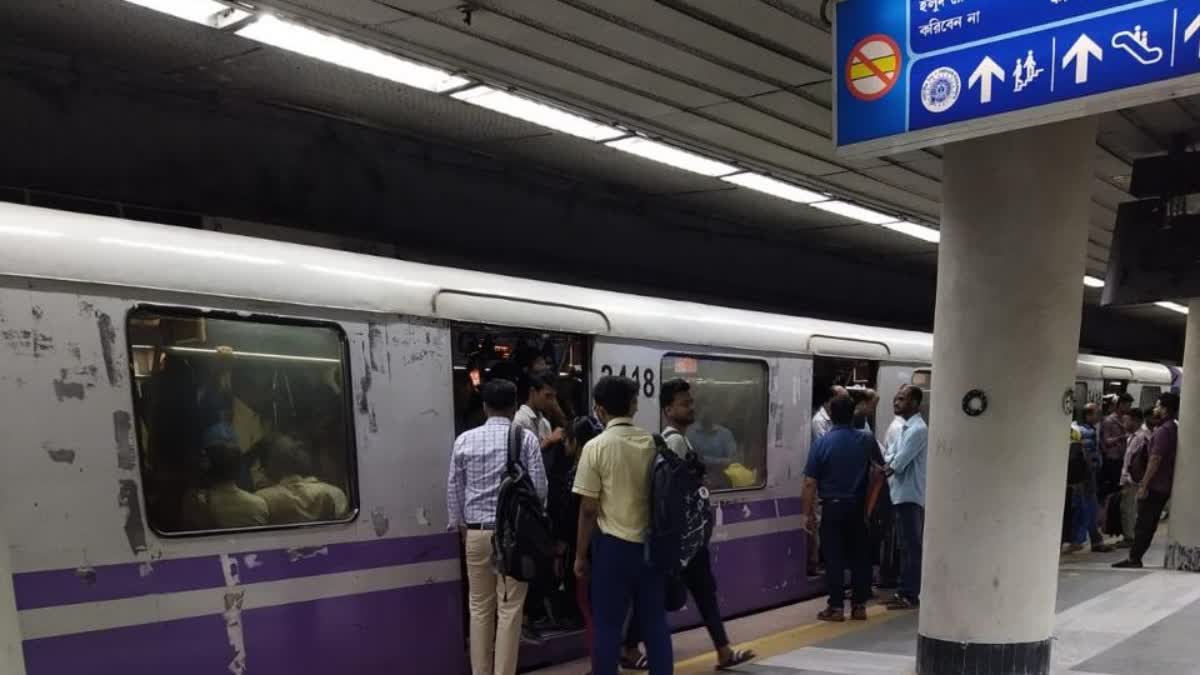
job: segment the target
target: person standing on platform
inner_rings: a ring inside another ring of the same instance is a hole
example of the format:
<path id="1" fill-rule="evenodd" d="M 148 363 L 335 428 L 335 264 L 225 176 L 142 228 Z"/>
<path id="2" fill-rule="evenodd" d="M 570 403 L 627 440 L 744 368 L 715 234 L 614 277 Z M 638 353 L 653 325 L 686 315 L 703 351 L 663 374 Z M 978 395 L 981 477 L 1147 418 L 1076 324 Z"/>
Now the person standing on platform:
<path id="1" fill-rule="evenodd" d="M 1124 425 L 1123 416 L 1129 412 L 1134 398 L 1126 392 L 1114 397 L 1110 412 L 1102 420 L 1099 427 L 1099 443 L 1102 456 L 1102 465 L 1098 482 L 1098 493 L 1104 525 L 1101 529 L 1102 533 L 1111 534 L 1119 534 L 1121 529 L 1119 521 L 1119 497 L 1121 473 L 1128 444 L 1128 437 Z"/>
<path id="2" fill-rule="evenodd" d="M 631 378 L 610 375 L 601 378 L 592 390 L 596 415 L 605 426 L 605 431 L 584 446 L 576 471 L 573 491 L 581 497 L 574 573 L 581 579 L 590 578 L 594 630 L 592 675 L 617 675 L 625 623 L 631 606 L 639 618 L 650 675 L 671 675 L 673 671 L 672 647 L 666 612 L 666 578 L 649 564 L 645 554 L 645 536 L 650 524 L 650 469 L 658 450 L 651 434 L 633 425 L 640 388 Z"/>
<path id="3" fill-rule="evenodd" d="M 906 420 L 899 436 L 887 450 L 884 457 L 891 498 L 895 507 L 897 532 L 900 543 L 901 570 L 897 594 L 886 604 L 892 611 L 918 608 L 920 598 L 928 433 L 928 428 L 920 413 L 923 397 L 922 390 L 911 385 L 902 385 L 896 395 L 893 402 L 895 416 Z"/>
<path id="4" fill-rule="evenodd" d="M 1123 538 L 1116 548 L 1131 548 L 1134 542 L 1137 510 L 1137 494 L 1145 469 L 1153 427 L 1153 411 L 1148 415 L 1137 409 L 1132 409 L 1122 417 L 1128 437 L 1127 447 L 1123 463 L 1120 482 L 1121 522 Z"/>
<path id="5" fill-rule="evenodd" d="M 524 604 L 528 584 L 496 574 L 493 543 L 499 487 L 506 473 L 510 430 L 517 403 L 517 387 L 509 380 L 497 379 L 484 384 L 481 391 L 487 421 L 481 426 L 463 433 L 455 442 L 451 459 L 447 487 L 448 529 L 460 531 L 463 540 L 468 581 L 470 621 L 470 653 L 473 675 L 514 675 L 517 667 Z M 534 434 L 524 431 L 521 457 L 538 494 L 544 501 L 548 487 L 539 444 Z"/>
<path id="6" fill-rule="evenodd" d="M 717 653 L 717 668 L 725 669 L 745 663 L 755 658 L 754 652 L 747 650 L 734 650 L 731 646 L 721 615 L 716 593 L 717 589 L 711 566 L 711 558 L 707 542 L 682 570 L 682 579 L 694 601 Z M 660 389 L 660 407 L 666 423 L 662 436 L 668 447 L 681 458 L 696 457 L 696 452 L 688 436 L 688 430 L 696 421 L 693 399 L 688 381 L 681 379 L 674 379 L 663 383 Z M 645 660 L 638 648 L 640 632 L 636 621 L 632 621 L 625 642 L 621 663 L 627 669 L 644 669 Z"/>
<path id="7" fill-rule="evenodd" d="M 1172 490 L 1177 450 L 1178 433 L 1177 422 L 1180 400 L 1178 395 L 1168 391 L 1159 397 L 1155 410 L 1159 423 L 1150 441 L 1148 465 L 1138 490 L 1138 510 L 1135 528 L 1135 539 L 1127 560 L 1115 563 L 1114 568 L 1143 568 L 1143 556 L 1149 549 Z"/>
<path id="8" fill-rule="evenodd" d="M 1076 522 L 1076 529 L 1073 550 L 1079 550 L 1085 541 L 1090 539 L 1092 552 L 1105 553 L 1114 550 L 1111 546 L 1106 545 L 1102 534 L 1099 529 L 1099 511 L 1098 488 L 1103 462 L 1099 441 L 1100 406 L 1095 403 L 1088 403 L 1085 408 L 1084 420 L 1075 425 L 1081 436 L 1084 451 L 1087 458 L 1089 471 L 1084 486 L 1081 505 Z"/>
<path id="9" fill-rule="evenodd" d="M 805 528 L 812 532 L 816 497 L 820 497 L 822 513 L 820 525 L 820 534 L 826 566 L 825 579 L 829 607 L 818 614 L 819 621 L 844 622 L 844 578 L 847 567 L 851 570 L 853 590 L 851 619 L 866 620 L 866 603 L 871 594 L 871 561 L 865 517 L 865 501 L 869 480 L 869 460 L 878 444 L 870 434 L 852 428 L 855 404 L 849 397 L 834 397 L 829 404 L 829 416 L 834 428 L 813 443 L 805 470 L 804 497 Z"/>

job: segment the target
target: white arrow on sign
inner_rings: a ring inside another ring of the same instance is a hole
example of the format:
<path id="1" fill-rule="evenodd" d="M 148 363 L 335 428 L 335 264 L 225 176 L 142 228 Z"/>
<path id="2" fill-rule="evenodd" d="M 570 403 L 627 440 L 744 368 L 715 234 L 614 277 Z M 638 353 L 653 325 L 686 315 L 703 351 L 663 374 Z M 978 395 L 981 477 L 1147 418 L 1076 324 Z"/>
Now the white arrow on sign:
<path id="1" fill-rule="evenodd" d="M 1063 59 L 1062 68 L 1067 68 L 1073 60 L 1075 64 L 1075 84 L 1083 84 L 1088 81 L 1090 57 L 1103 61 L 1103 48 L 1086 34 L 1082 35 L 1066 53 Z"/>
<path id="2" fill-rule="evenodd" d="M 985 56 L 983 60 L 969 78 L 969 87 L 973 89 L 978 82 L 980 86 L 980 104 L 991 103 L 993 79 L 998 78 L 1001 82 L 1005 81 L 1006 71 L 1002 68 L 989 56 Z"/>

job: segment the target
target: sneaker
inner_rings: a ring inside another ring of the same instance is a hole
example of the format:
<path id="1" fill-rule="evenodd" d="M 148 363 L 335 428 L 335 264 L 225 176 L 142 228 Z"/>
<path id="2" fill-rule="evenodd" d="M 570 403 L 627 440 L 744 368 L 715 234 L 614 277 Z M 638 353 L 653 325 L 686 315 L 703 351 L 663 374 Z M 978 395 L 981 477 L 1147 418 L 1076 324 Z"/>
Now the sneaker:
<path id="1" fill-rule="evenodd" d="M 851 620 L 858 621 L 866 621 L 868 617 L 866 607 L 865 605 L 853 605 L 851 612 Z"/>
<path id="2" fill-rule="evenodd" d="M 1065 553 L 1069 554 L 1073 554 L 1083 550 L 1086 547 L 1082 544 L 1069 544 L 1065 549 Z"/>
<path id="3" fill-rule="evenodd" d="M 1107 544 L 1103 544 L 1093 545 L 1090 550 L 1094 553 L 1108 553 L 1112 552 L 1116 549 L 1112 546 Z"/>
<path id="4" fill-rule="evenodd" d="M 1143 569 L 1143 563 L 1139 561 L 1128 560 L 1124 560 L 1111 565 L 1112 568 L 1121 569 Z"/>
<path id="5" fill-rule="evenodd" d="M 830 607 L 817 614 L 817 620 L 838 623 L 845 622 L 844 609 Z"/>
<path id="6" fill-rule="evenodd" d="M 904 596 L 898 595 L 885 604 L 888 610 L 897 611 L 918 609 L 919 605 L 918 602 Z"/>

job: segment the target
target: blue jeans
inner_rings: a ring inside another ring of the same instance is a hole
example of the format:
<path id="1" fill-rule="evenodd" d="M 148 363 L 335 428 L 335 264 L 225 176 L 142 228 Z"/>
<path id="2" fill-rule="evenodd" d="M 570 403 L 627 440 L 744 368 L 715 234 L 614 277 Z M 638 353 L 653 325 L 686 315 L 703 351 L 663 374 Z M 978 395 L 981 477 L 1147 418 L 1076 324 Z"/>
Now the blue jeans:
<path id="1" fill-rule="evenodd" d="M 632 607 L 640 623 L 641 637 L 645 643 L 650 675 L 671 675 L 673 671 L 673 654 L 665 604 L 665 581 L 663 575 L 650 567 L 646 561 L 644 545 L 599 533 L 593 539 L 591 551 L 591 581 L 594 636 L 592 663 L 592 675 L 617 675 L 626 620 Z"/>
<path id="2" fill-rule="evenodd" d="M 898 595 L 917 602 L 920 598 L 924 517 L 924 507 L 915 503 L 902 503 L 895 506 L 896 516 L 896 524 L 901 550 L 901 570 L 898 589 Z"/>

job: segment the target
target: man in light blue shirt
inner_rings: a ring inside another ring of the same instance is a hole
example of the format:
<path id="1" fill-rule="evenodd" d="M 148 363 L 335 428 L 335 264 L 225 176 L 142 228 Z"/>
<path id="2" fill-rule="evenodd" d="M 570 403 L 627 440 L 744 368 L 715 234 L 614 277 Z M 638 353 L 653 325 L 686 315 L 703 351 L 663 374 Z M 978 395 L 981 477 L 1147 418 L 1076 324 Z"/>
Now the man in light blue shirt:
<path id="1" fill-rule="evenodd" d="M 896 522 L 901 548 L 901 565 L 900 582 L 897 594 L 887 605 L 889 609 L 898 610 L 913 609 L 919 606 L 928 436 L 928 428 L 919 413 L 923 398 L 922 390 L 911 385 L 902 385 L 893 401 L 895 415 L 906 420 L 898 436 L 885 451 L 885 459 L 891 497 L 896 510 Z"/>

